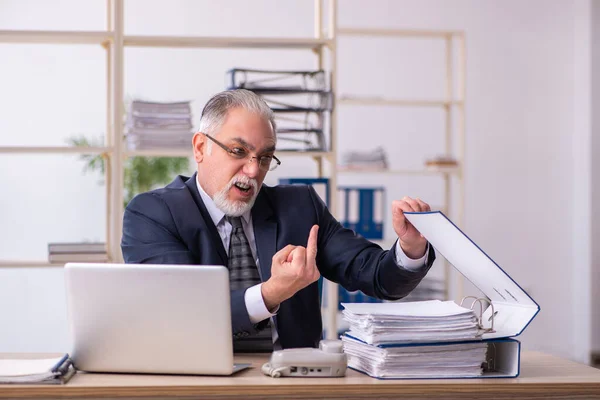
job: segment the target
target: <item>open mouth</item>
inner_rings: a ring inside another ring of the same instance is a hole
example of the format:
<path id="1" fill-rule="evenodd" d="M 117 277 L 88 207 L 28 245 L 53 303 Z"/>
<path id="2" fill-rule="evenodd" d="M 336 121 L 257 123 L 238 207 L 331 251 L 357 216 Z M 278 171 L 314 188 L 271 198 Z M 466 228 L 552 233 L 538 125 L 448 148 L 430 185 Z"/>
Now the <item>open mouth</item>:
<path id="1" fill-rule="evenodd" d="M 239 182 L 233 185 L 241 191 L 244 192 L 249 192 L 252 186 L 248 184 L 244 184 L 244 183 Z"/>
<path id="2" fill-rule="evenodd" d="M 233 186 L 238 194 L 242 197 L 247 197 L 252 195 L 252 185 L 240 182 L 236 182 Z"/>

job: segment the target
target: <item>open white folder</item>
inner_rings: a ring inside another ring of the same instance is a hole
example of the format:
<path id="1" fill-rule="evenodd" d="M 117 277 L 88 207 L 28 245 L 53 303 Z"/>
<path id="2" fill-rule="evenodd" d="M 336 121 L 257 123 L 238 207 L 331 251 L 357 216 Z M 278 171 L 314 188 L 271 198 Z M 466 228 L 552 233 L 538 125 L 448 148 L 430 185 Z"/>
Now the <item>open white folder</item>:
<path id="1" fill-rule="evenodd" d="M 482 339 L 489 342 L 488 362 L 493 366 L 493 370 L 483 375 L 493 377 L 511 377 L 518 376 L 520 368 L 520 342 L 511 338 L 522 333 L 540 310 L 539 305 L 497 264 L 476 244 L 439 210 L 435 212 L 406 212 L 405 216 L 439 253 L 445 257 L 460 273 L 484 293 L 491 303 L 483 312 L 481 322 L 484 328 L 491 329 L 493 320 L 493 331 L 482 334 Z"/>

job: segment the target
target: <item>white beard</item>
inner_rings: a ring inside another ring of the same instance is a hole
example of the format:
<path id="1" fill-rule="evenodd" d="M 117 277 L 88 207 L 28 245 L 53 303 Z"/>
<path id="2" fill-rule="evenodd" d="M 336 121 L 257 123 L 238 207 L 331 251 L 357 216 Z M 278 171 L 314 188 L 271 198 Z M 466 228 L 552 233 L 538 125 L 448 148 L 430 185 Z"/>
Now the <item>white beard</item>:
<path id="1" fill-rule="evenodd" d="M 224 212 L 226 216 L 237 217 L 241 216 L 252 208 L 258 194 L 258 188 L 257 181 L 242 175 L 235 177 L 220 191 L 214 195 L 213 200 L 218 209 Z M 245 184 L 250 185 L 253 191 L 253 196 L 247 201 L 232 201 L 228 199 L 228 193 L 232 186 L 239 182 Z"/>

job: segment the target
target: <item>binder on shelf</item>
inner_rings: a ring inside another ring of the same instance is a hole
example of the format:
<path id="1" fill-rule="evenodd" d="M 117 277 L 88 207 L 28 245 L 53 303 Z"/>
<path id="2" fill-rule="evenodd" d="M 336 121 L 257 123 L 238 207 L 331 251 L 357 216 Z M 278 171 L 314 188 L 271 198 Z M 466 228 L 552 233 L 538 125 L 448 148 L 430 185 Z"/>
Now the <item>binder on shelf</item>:
<path id="1" fill-rule="evenodd" d="M 385 187 L 338 187 L 338 196 L 340 199 L 340 210 L 343 217 L 341 222 L 343 226 L 353 230 L 357 233 L 368 239 L 383 239 L 383 216 Z"/>
<path id="2" fill-rule="evenodd" d="M 520 342 L 514 338 L 522 333 L 540 311 L 539 305 L 497 264 L 476 244 L 439 210 L 434 212 L 406 212 L 406 217 L 439 253 L 487 297 L 479 299 L 469 296 L 462 301 L 470 301 L 465 305 L 475 311 L 480 332 L 478 339 L 487 346 L 487 352 L 483 375 L 477 377 L 494 377 L 498 378 L 517 377 L 520 372 Z M 449 345 L 458 346 L 465 342 L 472 343 L 472 341 L 400 344 L 396 347 Z M 389 349 L 395 346 L 388 344 Z M 428 378 L 438 378 L 436 375 Z"/>
<path id="3" fill-rule="evenodd" d="M 288 113 L 293 112 L 322 112 L 331 111 L 333 107 L 333 95 L 327 88 L 327 82 L 325 70 L 286 71 L 282 70 L 263 70 L 235 68 L 228 71 L 230 84 L 228 89 L 246 89 L 257 93 L 267 102 L 274 112 Z"/>
<path id="4" fill-rule="evenodd" d="M 310 185 L 314 188 L 316 192 L 328 207 L 330 203 L 329 178 L 279 178 L 279 185 L 288 185 L 299 184 Z"/>
<path id="5" fill-rule="evenodd" d="M 228 89 L 244 89 L 252 91 L 260 96 L 273 111 L 277 127 L 278 146 L 279 150 L 294 151 L 325 151 L 327 146 L 324 133 L 325 115 L 333 109 L 333 94 L 328 88 L 327 74 L 323 70 L 301 71 L 262 70 L 255 69 L 234 68 L 227 72 Z"/>
<path id="6" fill-rule="evenodd" d="M 227 71 L 229 82 L 229 89 L 242 88 L 260 93 L 273 94 L 298 93 L 317 93 L 326 92 L 327 84 L 327 78 L 325 70 L 292 70 L 288 71 L 280 70 L 265 70 L 241 68 L 233 68 Z"/>

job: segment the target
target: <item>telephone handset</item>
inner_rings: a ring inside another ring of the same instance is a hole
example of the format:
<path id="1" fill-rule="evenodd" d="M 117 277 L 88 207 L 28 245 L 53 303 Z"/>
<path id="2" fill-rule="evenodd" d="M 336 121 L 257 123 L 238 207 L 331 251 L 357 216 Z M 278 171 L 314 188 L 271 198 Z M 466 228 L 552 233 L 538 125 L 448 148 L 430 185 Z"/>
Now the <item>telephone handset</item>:
<path id="1" fill-rule="evenodd" d="M 319 344 L 319 349 L 311 348 L 299 348 L 274 351 L 269 362 L 264 364 L 261 369 L 263 373 L 269 376 L 274 377 L 340 377 L 345 375 L 347 367 L 347 357 L 343 350 L 343 346 L 341 340 L 321 340 Z"/>

